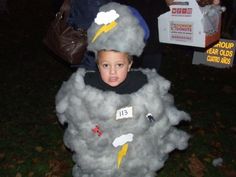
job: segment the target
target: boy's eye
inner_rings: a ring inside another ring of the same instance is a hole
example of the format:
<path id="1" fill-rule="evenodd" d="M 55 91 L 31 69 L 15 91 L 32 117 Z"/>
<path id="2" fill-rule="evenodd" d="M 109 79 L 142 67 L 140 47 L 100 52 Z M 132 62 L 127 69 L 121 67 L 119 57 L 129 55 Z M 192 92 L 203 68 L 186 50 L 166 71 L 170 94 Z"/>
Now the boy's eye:
<path id="1" fill-rule="evenodd" d="M 125 65 L 121 63 L 116 65 L 118 66 L 116 67 L 120 67 L 119 68 L 124 66 Z"/>
<path id="2" fill-rule="evenodd" d="M 108 68 L 110 66 L 107 64 L 103 64 L 103 66 L 102 64 L 103 68 Z"/>

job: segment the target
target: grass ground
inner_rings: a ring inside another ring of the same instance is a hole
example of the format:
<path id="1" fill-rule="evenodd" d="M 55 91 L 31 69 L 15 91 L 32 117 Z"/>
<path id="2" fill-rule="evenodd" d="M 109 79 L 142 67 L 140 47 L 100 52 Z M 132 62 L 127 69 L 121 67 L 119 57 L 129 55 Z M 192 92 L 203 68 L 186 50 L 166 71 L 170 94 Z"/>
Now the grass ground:
<path id="1" fill-rule="evenodd" d="M 26 0 L 21 0 L 18 8 L 10 3 L 12 10 L 10 15 L 0 17 L 2 22 L 0 44 L 1 49 L 0 53 L 1 57 L 0 81 L 1 85 L 0 90 L 1 95 L 0 110 L 0 177 L 71 177 L 71 170 L 73 163 L 71 160 L 71 153 L 63 146 L 63 129 L 57 121 L 54 102 L 55 96 L 63 81 L 68 79 L 71 73 L 75 71 L 67 65 L 54 58 L 44 47 L 41 41 L 47 28 L 50 19 L 44 20 L 51 15 L 46 10 L 50 8 L 50 4 L 44 1 L 35 5 L 29 5 Z M 236 139 L 236 102 L 235 77 L 236 71 L 235 67 L 230 69 L 218 69 L 205 66 L 196 66 L 191 64 L 192 56 L 188 49 L 174 46 L 165 46 L 163 58 L 159 73 L 172 82 L 172 86 L 170 91 L 175 97 L 175 103 L 178 108 L 186 111 L 192 116 L 192 121 L 188 123 L 181 123 L 178 128 L 186 130 L 192 136 L 189 142 L 189 147 L 184 151 L 174 151 L 170 156 L 163 169 L 157 172 L 158 177 L 236 177 L 236 155 L 235 151 L 236 147 L 235 143 Z M 218 158 L 222 158 L 223 162 L 221 166 L 216 167 L 212 165 L 212 161 Z"/>

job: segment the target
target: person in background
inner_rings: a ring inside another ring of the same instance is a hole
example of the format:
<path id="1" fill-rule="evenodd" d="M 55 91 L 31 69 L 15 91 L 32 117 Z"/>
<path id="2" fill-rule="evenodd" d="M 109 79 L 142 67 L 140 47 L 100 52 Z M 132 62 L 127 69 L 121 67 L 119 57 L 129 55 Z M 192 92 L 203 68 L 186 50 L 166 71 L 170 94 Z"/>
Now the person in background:
<path id="1" fill-rule="evenodd" d="M 111 0 L 70 0 L 70 14 L 67 21 L 68 25 L 72 26 L 75 30 L 83 29 L 83 30 L 87 31 L 88 28 L 94 19 L 99 9 L 99 7 L 107 3 L 113 1 Z M 84 68 L 90 70 L 95 70 L 97 69 L 95 61 L 95 57 L 93 53 L 86 51 L 80 65 L 72 65 L 73 68 L 77 68 L 79 67 Z M 53 0 L 52 5 L 53 3 L 53 7 L 54 13 L 58 12 L 63 2 L 63 0 Z"/>
<path id="2" fill-rule="evenodd" d="M 71 4 L 70 15 L 68 19 L 68 24 L 75 28 L 76 29 L 83 28 L 81 29 L 87 30 L 90 24 L 91 24 L 95 17 L 98 11 L 100 6 L 109 2 L 111 2 L 111 0 L 71 0 Z M 95 61 L 95 57 L 94 54 L 88 51 L 87 50 L 82 61 L 81 60 L 81 64 L 77 66 L 77 65 L 73 67 L 81 67 L 90 70 L 95 70 L 97 69 Z"/>

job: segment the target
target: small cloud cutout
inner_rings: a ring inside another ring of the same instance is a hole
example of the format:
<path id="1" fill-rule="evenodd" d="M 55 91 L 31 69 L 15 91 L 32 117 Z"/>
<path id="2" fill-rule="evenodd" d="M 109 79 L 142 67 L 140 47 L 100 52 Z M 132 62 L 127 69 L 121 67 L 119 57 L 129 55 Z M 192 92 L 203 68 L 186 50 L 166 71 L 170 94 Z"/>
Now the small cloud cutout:
<path id="1" fill-rule="evenodd" d="M 131 133 L 127 134 L 126 134 L 119 136 L 121 137 L 118 137 L 114 140 L 112 144 L 113 144 L 114 148 L 115 147 L 121 146 L 128 142 L 132 142 L 133 140 L 133 134 Z"/>
<path id="2" fill-rule="evenodd" d="M 111 22 L 117 20 L 115 19 L 119 18 L 119 14 L 114 10 L 109 10 L 111 11 L 104 12 L 100 12 L 98 13 L 96 18 L 95 19 L 95 23 L 99 25 L 105 24 L 104 25 L 111 23 Z"/>

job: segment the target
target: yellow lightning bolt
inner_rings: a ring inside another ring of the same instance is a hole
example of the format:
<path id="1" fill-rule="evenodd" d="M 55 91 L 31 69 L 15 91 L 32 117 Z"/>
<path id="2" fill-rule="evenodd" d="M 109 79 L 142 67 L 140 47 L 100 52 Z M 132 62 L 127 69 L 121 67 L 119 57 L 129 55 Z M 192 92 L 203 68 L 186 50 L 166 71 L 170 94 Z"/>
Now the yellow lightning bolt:
<path id="1" fill-rule="evenodd" d="M 125 156 L 128 150 L 128 144 L 124 144 L 119 152 L 118 151 L 117 163 L 118 169 L 120 167 L 123 157 Z"/>
<path id="2" fill-rule="evenodd" d="M 105 33 L 109 31 L 115 27 L 116 25 L 117 27 L 117 22 L 114 21 L 109 24 L 107 25 L 104 25 L 100 28 L 99 28 L 95 34 L 95 35 L 92 40 L 92 44 L 103 32 Z"/>

